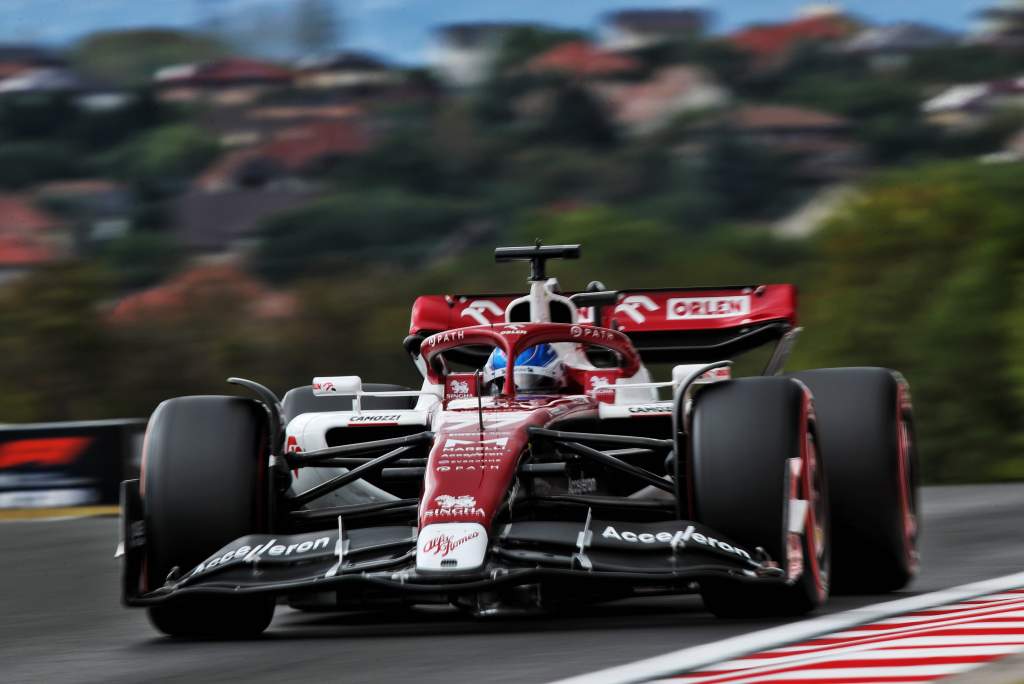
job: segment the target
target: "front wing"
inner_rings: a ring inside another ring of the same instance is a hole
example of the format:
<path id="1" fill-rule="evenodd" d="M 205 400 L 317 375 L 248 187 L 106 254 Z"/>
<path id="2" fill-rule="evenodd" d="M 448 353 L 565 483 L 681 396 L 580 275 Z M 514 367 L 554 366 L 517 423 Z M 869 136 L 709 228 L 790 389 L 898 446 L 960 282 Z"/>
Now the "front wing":
<path id="1" fill-rule="evenodd" d="M 332 591 L 401 596 L 464 595 L 510 587 L 571 581 L 575 587 L 592 580 L 596 585 L 619 582 L 631 587 L 684 587 L 704 577 L 729 577 L 741 582 L 787 582 L 782 570 L 759 550 L 745 549 L 698 523 L 682 520 L 643 523 L 589 520 L 585 523 L 558 521 L 513 522 L 504 526 L 490 543 L 487 565 L 472 571 L 416 571 L 417 528 L 398 525 L 316 531 L 290 535 L 252 534 L 233 541 L 184 574 L 169 576 L 163 586 L 143 589 L 140 582 L 146 545 L 137 493 L 122 490 L 123 598 L 127 605 L 148 605 L 196 594 L 294 594 Z"/>

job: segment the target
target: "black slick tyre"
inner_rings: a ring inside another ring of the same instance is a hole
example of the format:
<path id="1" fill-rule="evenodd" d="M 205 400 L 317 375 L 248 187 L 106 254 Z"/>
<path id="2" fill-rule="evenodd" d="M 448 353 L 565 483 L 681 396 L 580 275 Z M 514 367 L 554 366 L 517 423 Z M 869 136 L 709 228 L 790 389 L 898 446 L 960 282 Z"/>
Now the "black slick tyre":
<path id="1" fill-rule="evenodd" d="M 909 388 L 899 375 L 887 369 L 866 367 L 810 370 L 791 374 L 811 388 L 815 401 L 821 447 L 827 460 L 832 514 L 835 565 L 834 582 L 837 591 L 849 593 L 880 593 L 902 588 L 915 576 L 918 567 L 917 462 Z"/>
<path id="2" fill-rule="evenodd" d="M 244 535 L 267 531 L 269 495 L 268 479 L 269 435 L 267 412 L 257 401 L 227 396 L 193 396 L 171 399 L 160 404 L 149 421 L 144 442 L 142 481 L 142 496 L 146 530 L 146 580 L 149 591 L 162 586 L 170 573 L 184 574 L 225 545 Z M 264 631 L 272 620 L 275 600 L 268 596 L 229 596 L 203 595 L 177 598 L 148 608 L 150 621 L 160 631 L 171 636 L 205 638 L 238 638 L 255 636 Z"/>
<path id="3" fill-rule="evenodd" d="M 689 467 L 691 490 L 690 513 L 695 520 L 751 549 L 761 547 L 786 573 L 786 582 L 746 582 L 733 578 L 708 578 L 699 582 L 706 609 L 721 617 L 767 617 L 801 615 L 821 605 L 828 597 L 830 558 L 828 507 L 822 461 L 818 458 L 813 429 L 813 407 L 804 386 L 788 378 L 754 377 L 712 384 L 697 393 L 692 416 Z M 790 510 L 806 510 L 799 533 L 789 530 Z"/>

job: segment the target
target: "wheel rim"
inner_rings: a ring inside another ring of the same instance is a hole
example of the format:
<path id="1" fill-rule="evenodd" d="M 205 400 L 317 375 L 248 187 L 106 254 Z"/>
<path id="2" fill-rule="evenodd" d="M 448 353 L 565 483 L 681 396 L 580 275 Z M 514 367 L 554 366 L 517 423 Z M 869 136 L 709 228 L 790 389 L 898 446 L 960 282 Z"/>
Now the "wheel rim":
<path id="1" fill-rule="evenodd" d="M 914 467 L 912 455 L 914 446 L 912 430 L 908 419 L 909 403 L 902 385 L 898 393 L 898 420 L 897 427 L 899 496 L 901 511 L 901 532 L 907 569 L 912 573 L 916 572 L 918 561 L 917 541 L 918 529 L 918 521 L 913 487 L 914 475 Z"/>
<path id="2" fill-rule="evenodd" d="M 819 598 L 824 599 L 828 589 L 830 560 L 828 550 L 828 505 L 823 473 L 819 465 L 816 443 L 812 433 L 808 431 L 806 437 L 804 464 L 804 492 L 808 502 L 808 514 L 804 533 L 806 553 Z"/>

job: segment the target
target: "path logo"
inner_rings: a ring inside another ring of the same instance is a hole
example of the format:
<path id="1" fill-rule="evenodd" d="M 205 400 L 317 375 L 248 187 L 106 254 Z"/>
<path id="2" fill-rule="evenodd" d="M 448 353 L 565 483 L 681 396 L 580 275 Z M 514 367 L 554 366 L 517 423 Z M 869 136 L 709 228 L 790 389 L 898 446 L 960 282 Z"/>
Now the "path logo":
<path id="1" fill-rule="evenodd" d="M 77 459 L 93 441 L 92 437 L 75 436 L 77 437 L 53 437 L 15 440 L 0 444 L 0 469 L 13 468 L 32 465 L 45 466 L 57 466 L 69 464 Z"/>

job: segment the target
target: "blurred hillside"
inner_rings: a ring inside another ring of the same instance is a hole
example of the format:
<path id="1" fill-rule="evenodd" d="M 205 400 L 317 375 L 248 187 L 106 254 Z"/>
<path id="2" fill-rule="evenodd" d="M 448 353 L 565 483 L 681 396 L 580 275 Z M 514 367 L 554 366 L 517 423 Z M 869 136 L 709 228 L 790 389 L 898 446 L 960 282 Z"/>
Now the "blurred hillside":
<path id="1" fill-rule="evenodd" d="M 793 366 L 871 364 L 900 368 L 914 387 L 926 476 L 935 482 L 1024 478 L 1024 362 L 1019 361 L 1024 300 L 1014 294 L 1023 277 L 1024 11 L 1004 2 L 974 34 L 956 35 L 925 24 L 874 25 L 862 17 L 818 12 L 724 35 L 711 32 L 712 16 L 697 10 L 624 11 L 606 16 L 600 35 L 532 24 L 463 24 L 440 27 L 431 68 L 400 68 L 381 56 L 333 49 L 342 30 L 322 3 L 305 2 L 290 20 L 309 57 L 292 64 L 254 58 L 237 32 L 127 31 L 88 36 L 64 54 L 27 46 L 0 46 L 0 419 L 6 422 L 145 415 L 167 395 L 224 391 L 228 374 L 258 378 L 281 392 L 317 374 L 359 373 L 369 381 L 417 382 L 400 345 L 416 293 L 506 291 L 522 287 L 522 272 L 492 264 L 492 246 L 533 241 L 584 243 L 584 258 L 556 269 L 566 290 L 599 278 L 611 288 L 792 281 L 801 286 L 805 328 Z"/>

